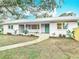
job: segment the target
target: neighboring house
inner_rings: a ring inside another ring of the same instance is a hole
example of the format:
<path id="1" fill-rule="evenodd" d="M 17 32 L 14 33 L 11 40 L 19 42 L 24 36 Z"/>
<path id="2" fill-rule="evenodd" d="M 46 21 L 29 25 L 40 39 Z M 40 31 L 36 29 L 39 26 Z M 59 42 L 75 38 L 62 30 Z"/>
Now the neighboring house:
<path id="1" fill-rule="evenodd" d="M 5 21 L 2 23 L 3 27 L 3 34 L 12 33 L 10 34 L 15 34 L 16 31 L 16 34 L 24 34 L 24 30 L 26 30 L 30 33 L 42 33 L 40 34 L 44 33 L 48 33 L 51 37 L 52 36 L 58 37 L 59 35 L 63 35 L 67 36 L 67 31 L 70 30 L 72 31 L 74 28 L 78 27 L 77 22 L 79 19 L 79 17 L 74 16 L 72 17 L 73 16 L 70 16 L 66 17 L 60 17 L 46 18 L 41 18 L 33 20 L 28 20 L 24 19 L 18 20 L 9 20 Z"/>

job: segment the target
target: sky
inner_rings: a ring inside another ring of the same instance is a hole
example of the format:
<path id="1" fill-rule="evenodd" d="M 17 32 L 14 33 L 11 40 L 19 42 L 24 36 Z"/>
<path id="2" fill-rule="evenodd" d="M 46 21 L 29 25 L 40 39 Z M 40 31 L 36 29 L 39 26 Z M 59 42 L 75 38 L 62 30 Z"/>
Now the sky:
<path id="1" fill-rule="evenodd" d="M 61 8 L 57 8 L 57 11 L 56 16 L 57 16 L 65 12 L 71 12 L 69 11 L 76 13 L 78 17 L 79 15 L 79 0 L 64 0 L 64 2 Z M 38 5 L 40 2 L 40 0 L 35 0 L 36 5 Z"/>
<path id="2" fill-rule="evenodd" d="M 57 8 L 57 16 L 61 14 L 62 13 L 67 12 L 71 12 L 69 11 L 76 13 L 78 17 L 79 15 L 79 0 L 64 0 L 64 2 L 61 8 Z"/>

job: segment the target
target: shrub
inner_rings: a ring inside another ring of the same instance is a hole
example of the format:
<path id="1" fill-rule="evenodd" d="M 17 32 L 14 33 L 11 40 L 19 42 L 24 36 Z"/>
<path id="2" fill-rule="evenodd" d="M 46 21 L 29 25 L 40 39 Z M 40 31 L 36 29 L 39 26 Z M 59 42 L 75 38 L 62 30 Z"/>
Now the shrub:
<path id="1" fill-rule="evenodd" d="M 59 33 L 59 37 L 62 37 L 61 33 L 60 35 Z"/>
<path id="2" fill-rule="evenodd" d="M 7 33 L 7 35 L 12 35 L 12 33 Z"/>
<path id="3" fill-rule="evenodd" d="M 26 34 L 29 32 L 26 30 L 23 31 L 25 35 Z"/>
<path id="4" fill-rule="evenodd" d="M 74 32 L 75 31 L 72 31 L 68 30 L 67 33 L 67 35 L 69 38 L 73 38 Z"/>
<path id="5" fill-rule="evenodd" d="M 65 37 L 67 36 L 63 34 L 64 39 Z"/>

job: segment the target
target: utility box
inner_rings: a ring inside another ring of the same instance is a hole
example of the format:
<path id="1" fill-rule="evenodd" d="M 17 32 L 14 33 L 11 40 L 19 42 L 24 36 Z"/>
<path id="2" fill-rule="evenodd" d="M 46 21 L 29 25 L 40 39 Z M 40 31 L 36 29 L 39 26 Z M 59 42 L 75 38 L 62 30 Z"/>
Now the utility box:
<path id="1" fill-rule="evenodd" d="M 79 28 L 75 28 L 74 31 L 74 39 L 78 41 L 79 41 Z"/>

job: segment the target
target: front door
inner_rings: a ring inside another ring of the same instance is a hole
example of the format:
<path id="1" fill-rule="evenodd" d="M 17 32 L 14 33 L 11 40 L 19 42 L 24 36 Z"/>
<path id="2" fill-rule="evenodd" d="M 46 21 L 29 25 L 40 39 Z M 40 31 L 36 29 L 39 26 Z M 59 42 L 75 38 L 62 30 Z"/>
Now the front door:
<path id="1" fill-rule="evenodd" d="M 45 33 L 49 33 L 49 24 L 45 24 Z"/>

